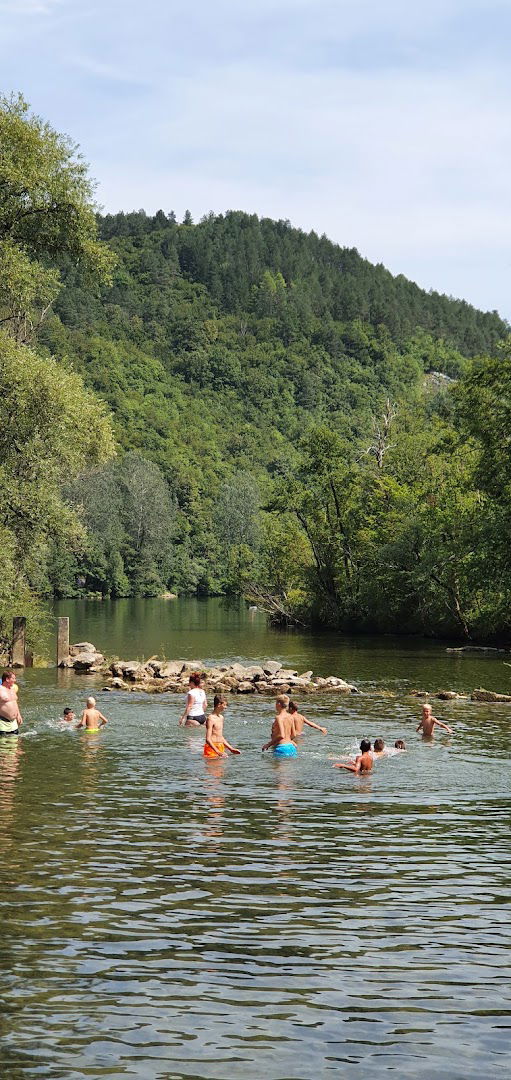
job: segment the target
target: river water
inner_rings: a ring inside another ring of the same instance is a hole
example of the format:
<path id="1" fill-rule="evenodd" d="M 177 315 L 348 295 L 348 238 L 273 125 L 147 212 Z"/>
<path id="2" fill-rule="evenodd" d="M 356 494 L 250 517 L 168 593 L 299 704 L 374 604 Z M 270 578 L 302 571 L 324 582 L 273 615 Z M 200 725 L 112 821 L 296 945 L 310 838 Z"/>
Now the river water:
<path id="1" fill-rule="evenodd" d="M 156 654 L 204 661 L 280 659 L 300 670 L 339 675 L 359 685 L 359 696 L 307 698 L 301 702 L 308 717 L 327 726 L 329 735 L 306 734 L 297 759 L 277 762 L 260 748 L 269 736 L 273 703 L 263 698 L 234 696 L 226 713 L 226 733 L 242 755 L 219 761 L 203 760 L 201 732 L 177 728 L 182 698 L 102 692 L 99 679 L 36 669 L 20 676 L 24 737 L 0 743 L 2 986 L 0 1073 L 5 1080 L 101 1078 L 259 1080 L 313 1080 L 320 1077 L 487 1078 L 510 1075 L 509 919 L 511 706 L 438 701 L 437 716 L 451 720 L 456 733 L 424 743 L 415 732 L 420 709 L 410 689 L 467 691 L 478 685 L 506 692 L 511 674 L 502 655 L 452 657 L 442 644 L 406 639 L 353 639 L 271 633 L 261 615 L 240 605 L 179 600 L 60 604 L 57 613 L 71 615 L 72 640 L 90 640 L 105 652 L 131 659 Z M 378 761 L 371 776 L 358 778 L 331 766 L 365 737 L 405 738 L 408 752 Z M 57 721 L 64 704 L 79 709 L 92 688 L 110 724 L 97 735 L 72 732 Z"/>

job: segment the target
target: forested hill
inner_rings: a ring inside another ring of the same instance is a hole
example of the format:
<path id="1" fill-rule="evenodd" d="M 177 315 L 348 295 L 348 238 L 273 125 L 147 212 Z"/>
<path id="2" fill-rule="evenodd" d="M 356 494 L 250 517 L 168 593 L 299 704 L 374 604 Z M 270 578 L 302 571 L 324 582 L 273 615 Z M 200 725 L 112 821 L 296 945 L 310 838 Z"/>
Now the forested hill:
<path id="1" fill-rule="evenodd" d="M 172 213 L 167 217 L 160 211 L 153 218 L 141 212 L 108 216 L 100 220 L 100 233 L 122 255 L 139 253 L 139 261 L 129 265 L 140 284 L 163 286 L 171 274 L 179 273 L 188 281 L 203 284 L 217 310 L 227 313 L 252 312 L 262 316 L 274 316 L 280 304 L 287 309 L 284 320 L 289 336 L 309 332 L 314 319 L 330 322 L 348 322 L 357 319 L 375 326 L 385 324 L 394 342 L 402 345 L 418 327 L 455 345 L 465 356 L 492 351 L 506 329 L 496 312 L 482 313 L 465 302 L 433 292 L 428 293 L 401 275 L 395 277 L 381 265 L 373 266 L 353 248 L 343 248 L 312 232 L 308 234 L 290 226 L 289 221 L 275 221 L 240 212 L 206 216 L 199 224 L 177 224 Z"/>
<path id="2" fill-rule="evenodd" d="M 160 211 L 153 218 L 142 212 L 98 218 L 100 234 L 117 256 L 112 285 L 93 289 L 70 259 L 62 264 L 63 287 L 39 334 L 40 346 L 63 358 L 110 407 L 120 455 L 96 475 L 86 474 L 67 491 L 67 499 L 85 515 L 89 540 L 85 556 L 55 550 L 44 578 L 59 593 L 97 590 L 105 594 L 154 593 L 163 589 L 234 592 L 248 586 L 276 598 L 285 615 L 335 625 L 466 630 L 467 620 L 453 584 L 424 586 L 412 536 L 408 536 L 399 557 L 404 581 L 376 586 L 378 573 L 388 573 L 390 537 L 429 507 L 428 476 L 434 461 L 442 477 L 454 476 L 448 443 L 456 434 L 439 431 L 452 410 L 451 400 L 426 388 L 429 371 L 464 381 L 474 355 L 495 356 L 509 329 L 496 312 L 483 314 L 464 302 L 426 291 L 326 239 L 277 222 L 238 212 L 181 223 Z M 367 484 L 385 488 L 385 530 L 378 532 Z M 438 556 L 443 558 L 447 529 L 438 525 Z M 430 521 L 423 523 L 425 541 L 432 536 Z M 408 579 L 410 559 L 419 572 Z M 476 501 L 476 479 L 469 482 Z"/>

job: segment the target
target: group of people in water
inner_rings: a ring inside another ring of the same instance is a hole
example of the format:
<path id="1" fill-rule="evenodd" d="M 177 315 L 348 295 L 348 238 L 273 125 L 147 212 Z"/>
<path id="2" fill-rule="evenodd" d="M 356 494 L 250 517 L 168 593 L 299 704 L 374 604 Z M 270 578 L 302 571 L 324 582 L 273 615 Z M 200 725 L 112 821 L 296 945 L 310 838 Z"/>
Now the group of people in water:
<path id="1" fill-rule="evenodd" d="M 228 704 L 227 698 L 220 694 L 215 695 L 212 713 L 207 716 L 207 696 L 201 684 L 200 673 L 193 673 L 190 677 L 184 712 L 179 721 L 179 726 L 196 727 L 205 726 L 204 756 L 212 758 L 226 756 L 226 751 L 237 755 L 241 752 L 228 742 L 224 733 L 224 714 Z M 284 693 L 276 698 L 275 709 L 276 713 L 269 740 L 263 745 L 262 751 L 271 750 L 276 757 L 294 757 L 297 753 L 297 742 L 306 725 L 327 735 L 327 729 L 309 720 L 298 711 L 298 706 Z M 383 738 L 376 738 L 372 748 L 370 740 L 361 740 L 359 756 L 344 763 L 335 763 L 335 767 L 362 774 L 371 770 L 375 759 L 389 754 L 405 751 L 406 747 L 403 739 L 396 739 L 393 750 L 387 751 Z M 452 729 L 432 715 L 432 707 L 425 703 L 422 708 L 422 718 L 416 730 L 422 730 L 424 737 L 431 738 L 436 725 L 452 734 Z"/>
<path id="2" fill-rule="evenodd" d="M 190 676 L 184 711 L 178 725 L 192 727 L 205 726 L 204 757 L 215 758 L 226 756 L 226 752 L 238 755 L 242 752 L 227 741 L 224 731 L 224 714 L 229 702 L 223 694 L 215 694 L 212 712 L 207 715 L 207 698 L 198 672 Z M 327 729 L 309 720 L 298 711 L 298 706 L 284 693 L 276 698 L 274 719 L 269 740 L 262 746 L 262 751 L 271 750 L 277 758 L 294 757 L 297 753 L 297 742 L 306 726 L 327 735 Z M 15 671 L 7 669 L 3 672 L 0 687 L 0 737 L 17 735 L 23 721 L 19 709 Z M 402 739 L 397 739 L 392 750 L 386 750 L 383 738 L 376 738 L 372 747 L 370 740 L 362 739 L 359 753 L 353 760 L 335 763 L 334 767 L 343 769 L 357 774 L 371 771 L 375 760 L 386 755 L 398 753 L 407 750 Z M 97 708 L 95 698 L 89 695 L 76 728 L 84 728 L 89 733 L 96 733 L 109 721 Z M 424 738 L 431 739 L 437 726 L 452 735 L 452 728 L 432 715 L 432 706 L 425 703 L 422 707 L 422 716 L 416 731 L 421 731 Z M 72 724 L 76 719 L 75 713 L 69 706 L 63 710 L 62 720 Z"/>

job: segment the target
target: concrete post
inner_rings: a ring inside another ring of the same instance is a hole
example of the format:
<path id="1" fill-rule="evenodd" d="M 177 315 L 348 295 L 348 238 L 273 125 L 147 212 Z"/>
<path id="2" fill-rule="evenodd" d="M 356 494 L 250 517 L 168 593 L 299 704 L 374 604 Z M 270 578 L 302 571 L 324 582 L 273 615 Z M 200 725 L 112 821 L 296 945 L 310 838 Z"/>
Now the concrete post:
<path id="1" fill-rule="evenodd" d="M 13 622 L 12 647 L 12 667 L 24 667 L 25 663 L 25 651 L 26 645 L 25 641 L 26 635 L 26 617 L 14 617 Z"/>
<path id="2" fill-rule="evenodd" d="M 57 667 L 59 667 L 62 662 L 68 659 L 69 655 L 69 617 L 58 617 L 58 624 L 57 649 Z"/>

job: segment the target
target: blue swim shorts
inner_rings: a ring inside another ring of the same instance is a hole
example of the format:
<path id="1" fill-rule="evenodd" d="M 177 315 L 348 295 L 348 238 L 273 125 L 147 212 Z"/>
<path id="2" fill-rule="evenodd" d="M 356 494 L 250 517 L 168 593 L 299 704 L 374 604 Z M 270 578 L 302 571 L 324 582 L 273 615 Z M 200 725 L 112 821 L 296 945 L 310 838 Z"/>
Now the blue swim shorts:
<path id="1" fill-rule="evenodd" d="M 275 756 L 282 757 L 292 757 L 297 755 L 297 749 L 293 743 L 282 743 L 274 747 L 273 752 Z"/>

